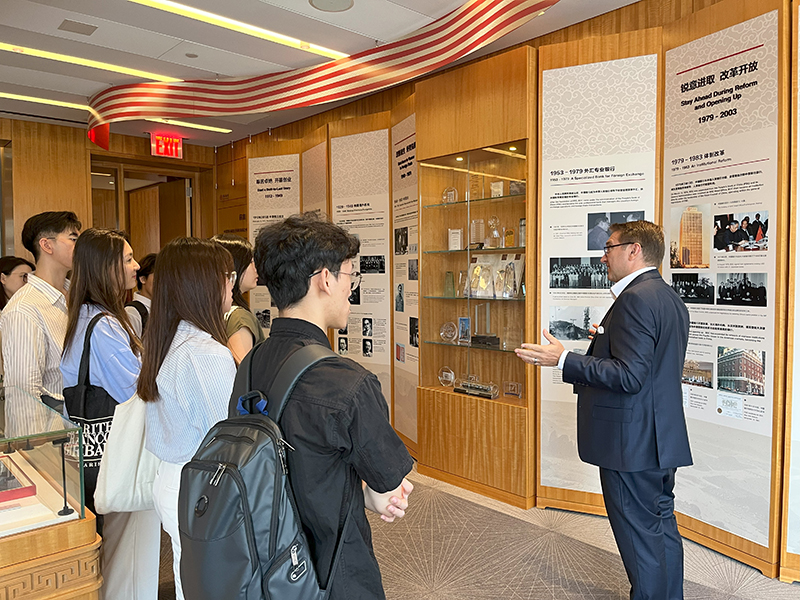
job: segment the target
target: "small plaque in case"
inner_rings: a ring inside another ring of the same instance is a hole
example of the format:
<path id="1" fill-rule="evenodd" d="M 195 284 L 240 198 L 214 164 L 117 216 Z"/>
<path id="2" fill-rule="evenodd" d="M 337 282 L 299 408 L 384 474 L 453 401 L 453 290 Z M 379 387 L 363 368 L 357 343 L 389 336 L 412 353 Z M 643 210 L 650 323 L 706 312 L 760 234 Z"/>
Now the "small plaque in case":
<path id="1" fill-rule="evenodd" d="M 439 370 L 438 377 L 441 385 L 447 387 L 452 387 L 455 380 L 455 375 L 453 371 L 449 367 L 445 366 Z"/>
<path id="2" fill-rule="evenodd" d="M 455 343 L 458 337 L 458 329 L 455 323 L 450 321 L 443 324 L 440 329 L 440 336 L 443 341 L 450 343 Z"/>
<path id="3" fill-rule="evenodd" d="M 447 187 L 442 193 L 442 203 L 454 203 L 458 201 L 458 192 L 456 188 L 452 187 Z"/>

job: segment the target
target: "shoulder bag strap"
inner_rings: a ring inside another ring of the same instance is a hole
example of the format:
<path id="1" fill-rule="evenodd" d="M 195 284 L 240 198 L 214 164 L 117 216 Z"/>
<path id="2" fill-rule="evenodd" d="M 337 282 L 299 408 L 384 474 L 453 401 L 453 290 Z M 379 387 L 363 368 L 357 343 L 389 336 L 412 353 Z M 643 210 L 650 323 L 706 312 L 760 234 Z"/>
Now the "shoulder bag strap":
<path id="1" fill-rule="evenodd" d="M 239 410 L 245 395 L 252 391 L 252 366 L 255 354 L 263 343 L 263 341 L 254 346 L 241 362 L 237 370 L 229 406 L 229 417 L 240 416 Z M 248 412 L 253 412 L 246 406 L 243 408 Z"/>
<path id="2" fill-rule="evenodd" d="M 316 344 L 311 344 L 298 349 L 289 356 L 279 370 L 267 394 L 268 405 L 276 423 L 279 421 L 288 399 L 297 382 L 304 372 L 319 361 L 338 356 L 327 346 Z"/>
<path id="3" fill-rule="evenodd" d="M 86 330 L 80 364 L 78 378 L 78 385 L 89 386 L 89 371 L 91 344 L 91 335 L 98 321 L 107 315 L 101 312 L 91 319 Z"/>

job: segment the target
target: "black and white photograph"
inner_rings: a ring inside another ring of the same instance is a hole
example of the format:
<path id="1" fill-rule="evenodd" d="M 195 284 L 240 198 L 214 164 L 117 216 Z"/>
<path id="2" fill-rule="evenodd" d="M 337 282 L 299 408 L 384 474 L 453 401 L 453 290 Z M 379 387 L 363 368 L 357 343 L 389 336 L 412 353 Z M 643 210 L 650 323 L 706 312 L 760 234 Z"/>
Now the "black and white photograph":
<path id="1" fill-rule="evenodd" d="M 645 219 L 645 211 L 639 210 L 641 211 L 632 211 L 610 212 L 610 218 L 611 224 L 636 221 Z"/>
<path id="2" fill-rule="evenodd" d="M 714 284 L 709 276 L 699 273 L 677 273 L 673 272 L 671 276 L 672 280 L 672 287 L 686 304 L 714 304 L 715 290 Z"/>
<path id="3" fill-rule="evenodd" d="M 606 265 L 601 262 L 601 257 L 578 257 L 574 258 L 550 258 L 550 289 L 562 288 L 577 289 L 607 289 L 611 287 L 611 283 L 608 279 Z"/>
<path id="4" fill-rule="evenodd" d="M 255 315 L 257 320 L 262 329 L 269 329 L 271 325 L 271 314 L 270 309 L 263 309 L 261 310 L 256 310 Z"/>
<path id="5" fill-rule="evenodd" d="M 346 326 L 342 329 L 338 329 L 338 334 L 343 335 L 347 335 L 348 333 L 348 326 Z"/>
<path id="6" fill-rule="evenodd" d="M 396 284 L 395 297 L 395 312 L 404 312 L 404 283 Z"/>
<path id="7" fill-rule="evenodd" d="M 348 338 L 344 337 L 338 337 L 338 354 L 343 356 L 347 355 L 348 351 Z"/>
<path id="8" fill-rule="evenodd" d="M 386 257 L 382 255 L 375 255 L 371 256 L 360 256 L 359 271 L 363 274 L 384 274 L 386 271 Z"/>
<path id="9" fill-rule="evenodd" d="M 611 214 L 607 212 L 602 213 L 589 213 L 587 217 L 587 250 L 603 250 L 604 247 L 610 235 L 609 229 L 611 224 Z"/>
<path id="10" fill-rule="evenodd" d="M 372 339 L 362 339 L 362 355 L 365 357 L 373 357 L 373 343 Z"/>
<path id="11" fill-rule="evenodd" d="M 373 337 L 373 318 L 362 318 L 362 337 Z"/>
<path id="12" fill-rule="evenodd" d="M 419 345 L 419 333 L 418 318 L 414 317 L 409 317 L 409 345 L 418 349 Z"/>
<path id="13" fill-rule="evenodd" d="M 767 307 L 767 273 L 717 273 L 717 305 L 750 306 Z"/>
<path id="14" fill-rule="evenodd" d="M 352 305 L 360 305 L 361 295 L 361 291 L 362 287 L 360 284 L 356 289 L 351 292 L 349 299 L 349 303 Z"/>
<path id="15" fill-rule="evenodd" d="M 766 352 L 756 350 L 719 346 L 717 353 L 717 390 L 743 395 L 764 396 Z"/>
<path id="16" fill-rule="evenodd" d="M 408 259 L 408 281 L 417 281 L 419 277 L 419 272 L 418 259 Z"/>
<path id="17" fill-rule="evenodd" d="M 715 215 L 713 221 L 713 245 L 716 255 L 730 252 L 755 251 L 768 251 L 768 239 L 769 213 L 765 210 L 753 211 Z"/>
<path id="18" fill-rule="evenodd" d="M 550 313 L 549 332 L 559 340 L 568 341 L 589 340 L 590 329 L 593 324 L 599 324 L 605 314 L 606 308 L 601 306 L 551 306 Z"/>
<path id="19" fill-rule="evenodd" d="M 700 361 L 689 359 L 685 359 L 682 375 L 682 383 L 684 384 L 707 388 L 713 388 L 713 363 L 706 361 Z"/>
<path id="20" fill-rule="evenodd" d="M 408 244 L 409 240 L 408 235 L 408 227 L 403 227 L 394 229 L 394 251 L 395 255 L 404 255 L 408 254 Z"/>

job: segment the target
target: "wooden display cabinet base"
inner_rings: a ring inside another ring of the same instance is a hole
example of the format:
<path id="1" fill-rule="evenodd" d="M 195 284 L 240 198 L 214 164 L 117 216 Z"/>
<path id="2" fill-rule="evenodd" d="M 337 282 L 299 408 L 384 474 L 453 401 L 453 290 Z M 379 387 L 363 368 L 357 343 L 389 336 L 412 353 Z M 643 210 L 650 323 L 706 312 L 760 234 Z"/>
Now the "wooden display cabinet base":
<path id="1" fill-rule="evenodd" d="M 793 561 L 786 565 L 782 565 L 780 569 L 780 581 L 788 583 L 800 582 L 800 559 Z M 793 562 L 797 564 L 791 564 Z"/>
<path id="2" fill-rule="evenodd" d="M 0 538 L 0 600 L 97 600 L 102 582 L 99 551 L 101 539 L 96 532 L 95 516 L 87 509 L 85 518 Z"/>
<path id="3" fill-rule="evenodd" d="M 517 495 L 454 475 L 418 463 L 417 468 L 418 473 L 484 496 L 500 501 L 525 510 L 533 508 L 535 497 L 525 497 Z"/>
<path id="4" fill-rule="evenodd" d="M 761 571 L 766 577 L 773 578 L 777 578 L 779 574 L 779 567 L 778 563 L 772 563 L 754 556 L 743 551 L 697 532 L 681 524 L 681 521 L 688 520 L 684 515 L 678 514 L 679 531 L 682 536 L 701 545 Z"/>

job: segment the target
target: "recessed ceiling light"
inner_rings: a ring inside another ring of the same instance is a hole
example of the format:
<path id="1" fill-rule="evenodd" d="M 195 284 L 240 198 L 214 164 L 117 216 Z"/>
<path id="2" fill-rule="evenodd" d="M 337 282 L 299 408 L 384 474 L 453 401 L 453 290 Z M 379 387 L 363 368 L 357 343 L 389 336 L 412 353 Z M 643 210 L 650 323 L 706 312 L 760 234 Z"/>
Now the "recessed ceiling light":
<path id="1" fill-rule="evenodd" d="M 344 58 L 349 55 L 314 44 L 310 44 L 294 38 L 226 17 L 195 8 L 169 0 L 128 0 L 132 2 L 210 24 L 284 45 L 334 59 Z"/>
<path id="2" fill-rule="evenodd" d="M 463 157 L 456 157 L 455 161 L 462 162 L 464 160 Z"/>
<path id="3" fill-rule="evenodd" d="M 509 149 L 511 151 L 515 151 L 517 150 L 516 146 L 510 146 Z"/>
<path id="4" fill-rule="evenodd" d="M 352 8 L 354 4 L 354 0 L 309 0 L 309 4 L 316 9 L 325 12 L 343 12 Z"/>
<path id="5" fill-rule="evenodd" d="M 222 133 L 232 133 L 231 129 L 210 126 L 169 119 L 152 118 L 144 120 L 154 122 L 176 126 Z"/>
<path id="6" fill-rule="evenodd" d="M 44 98 L 0 92 L 0 98 L 30 102 L 75 109 L 80 110 L 88 110 L 91 108 L 86 105 L 60 101 Z"/>
<path id="7" fill-rule="evenodd" d="M 0 50 L 5 51 L 72 64 L 104 70 L 162 82 L 180 82 L 180 79 L 160 75 L 152 73 L 111 64 L 87 59 L 20 46 L 0 42 Z"/>
<path id="8" fill-rule="evenodd" d="M 91 172 L 91 175 L 96 176 L 112 177 L 114 175 L 110 174 L 94 172 Z"/>
<path id="9" fill-rule="evenodd" d="M 198 58 L 198 54 L 194 53 L 187 53 L 184 55 L 188 58 L 193 59 Z"/>

